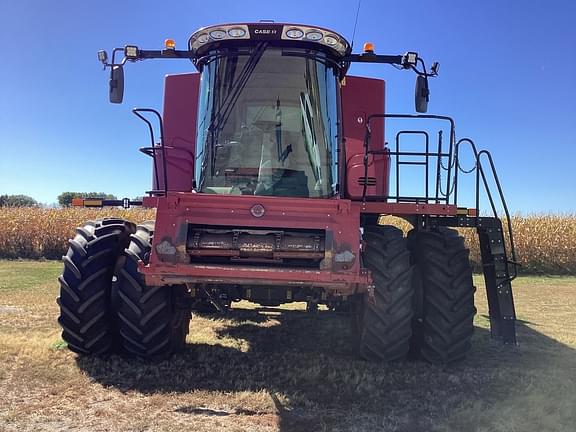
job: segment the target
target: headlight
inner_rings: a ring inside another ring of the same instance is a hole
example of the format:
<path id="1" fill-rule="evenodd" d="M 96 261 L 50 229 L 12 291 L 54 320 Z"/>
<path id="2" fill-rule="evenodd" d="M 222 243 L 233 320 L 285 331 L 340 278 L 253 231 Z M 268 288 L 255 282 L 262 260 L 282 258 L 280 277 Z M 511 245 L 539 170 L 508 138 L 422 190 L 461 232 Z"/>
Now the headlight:
<path id="1" fill-rule="evenodd" d="M 317 31 L 308 31 L 310 32 L 306 33 L 306 37 L 308 40 L 317 41 L 321 40 L 323 38 L 323 34 L 321 32 Z"/>
<path id="2" fill-rule="evenodd" d="M 325 29 L 306 26 L 291 26 L 287 25 L 283 31 L 282 38 L 284 40 L 300 40 L 306 42 L 317 42 L 329 47 L 334 50 L 339 54 L 343 56 L 348 52 L 350 48 L 348 42 L 341 36 L 329 30 Z"/>
<path id="3" fill-rule="evenodd" d="M 226 37 L 226 32 L 222 30 L 214 30 L 209 33 L 209 34 L 212 39 L 218 40 L 222 39 Z"/>
<path id="4" fill-rule="evenodd" d="M 337 38 L 331 35 L 329 35 L 324 37 L 324 43 L 325 43 L 330 46 L 335 46 L 338 42 Z"/>
<path id="5" fill-rule="evenodd" d="M 228 30 L 228 35 L 232 37 L 243 37 L 246 33 L 246 31 L 242 28 L 236 27 Z"/>
<path id="6" fill-rule="evenodd" d="M 289 38 L 294 39 L 298 39 L 303 37 L 304 36 L 304 32 L 302 30 L 295 28 L 287 30 L 286 32 L 286 36 Z"/>

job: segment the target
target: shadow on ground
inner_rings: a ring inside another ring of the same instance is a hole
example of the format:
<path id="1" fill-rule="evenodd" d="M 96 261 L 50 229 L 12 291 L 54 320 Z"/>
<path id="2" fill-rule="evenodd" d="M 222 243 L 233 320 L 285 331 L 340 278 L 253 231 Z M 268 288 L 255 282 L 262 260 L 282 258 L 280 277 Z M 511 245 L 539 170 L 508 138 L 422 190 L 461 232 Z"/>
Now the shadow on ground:
<path id="1" fill-rule="evenodd" d="M 152 363 L 115 356 L 105 359 L 78 357 L 78 366 L 97 382 L 126 391 L 133 390 L 145 393 L 172 392 L 186 392 L 198 389 L 225 392 L 266 390 L 276 405 L 282 431 L 343 430 L 382 430 L 405 431 L 460 430 L 506 430 L 505 423 L 500 423 L 503 429 L 493 428 L 494 417 L 520 404 L 527 405 L 521 400 L 530 391 L 548 392 L 551 368 L 575 367 L 568 359 L 576 359 L 574 350 L 533 330 L 523 323 L 518 324 L 518 335 L 521 345 L 517 347 L 503 346 L 490 340 L 488 330 L 476 327 L 473 350 L 467 360 L 457 365 L 442 367 L 411 361 L 383 364 L 370 363 L 358 359 L 352 351 L 348 317 L 327 312 L 310 315 L 305 312 L 283 310 L 279 315 L 269 316 L 253 311 L 233 311 L 231 324 L 220 331 L 220 336 L 246 340 L 249 347 L 247 353 L 219 345 L 189 344 L 185 351 L 165 361 Z M 192 406 L 178 407 L 178 412 L 226 416 L 227 412 Z M 557 380 L 566 381 L 564 376 L 556 376 Z M 190 326 L 194 331 L 194 318 Z"/>

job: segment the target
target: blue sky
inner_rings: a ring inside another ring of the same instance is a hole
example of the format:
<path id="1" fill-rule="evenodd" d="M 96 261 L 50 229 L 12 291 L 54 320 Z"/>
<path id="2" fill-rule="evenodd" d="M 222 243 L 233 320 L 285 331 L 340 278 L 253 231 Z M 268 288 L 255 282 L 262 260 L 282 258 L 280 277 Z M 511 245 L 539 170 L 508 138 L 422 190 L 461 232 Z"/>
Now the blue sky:
<path id="1" fill-rule="evenodd" d="M 150 160 L 136 150 L 148 142 L 144 125 L 129 112 L 135 106 L 161 108 L 163 75 L 193 69 L 187 61 L 150 61 L 126 66 L 126 96 L 122 106 L 107 103 L 107 76 L 96 59 L 96 51 L 130 43 L 149 49 L 159 49 L 166 37 L 175 38 L 178 48 L 185 48 L 188 35 L 199 27 L 217 23 L 269 20 L 315 24 L 333 29 L 351 39 L 356 1 L 202 1 L 174 2 L 114 1 L 83 2 L 66 0 L 58 2 L 0 0 L 0 44 L 2 52 L 0 79 L 0 194 L 26 193 L 45 203 L 54 202 L 61 191 L 103 191 L 122 196 L 137 196 L 150 188 Z M 424 59 L 440 61 L 440 76 L 431 82 L 432 97 L 428 112 L 455 116 L 458 136 L 471 136 L 479 146 L 490 150 L 495 158 L 512 212 L 576 211 L 576 29 L 576 2 L 564 1 L 391 1 L 363 0 L 356 35 L 357 50 L 365 40 L 374 42 L 378 53 L 398 54 L 411 50 L 418 51 Z M 413 112 L 413 75 L 387 66 L 354 65 L 350 73 L 386 79 L 387 83 L 387 112 Z"/>

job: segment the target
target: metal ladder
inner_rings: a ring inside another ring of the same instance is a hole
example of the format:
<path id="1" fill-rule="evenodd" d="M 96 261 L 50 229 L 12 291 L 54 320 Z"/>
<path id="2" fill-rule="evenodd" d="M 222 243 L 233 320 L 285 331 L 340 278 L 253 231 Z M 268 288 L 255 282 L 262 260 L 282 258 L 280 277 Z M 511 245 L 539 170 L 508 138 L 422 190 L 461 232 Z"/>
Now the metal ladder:
<path id="1" fill-rule="evenodd" d="M 467 138 L 462 138 L 455 144 L 455 181 L 454 201 L 456 203 L 459 165 L 458 160 L 461 144 L 468 144 L 473 152 L 475 160 L 474 168 L 476 172 L 476 208 L 478 213 L 475 225 L 478 233 L 483 271 L 487 294 L 491 331 L 492 337 L 513 345 L 517 343 L 515 328 L 516 316 L 511 282 L 518 276 L 515 248 L 510 216 L 493 160 L 491 154 L 486 150 L 478 151 L 473 141 Z M 488 183 L 482 161 L 483 155 L 488 160 L 491 173 L 497 188 L 500 201 L 506 217 L 507 227 L 510 247 L 511 259 L 508 258 L 502 222 L 498 216 L 492 193 Z M 480 197 L 480 180 L 481 180 L 492 211 L 493 217 L 479 217 Z"/>

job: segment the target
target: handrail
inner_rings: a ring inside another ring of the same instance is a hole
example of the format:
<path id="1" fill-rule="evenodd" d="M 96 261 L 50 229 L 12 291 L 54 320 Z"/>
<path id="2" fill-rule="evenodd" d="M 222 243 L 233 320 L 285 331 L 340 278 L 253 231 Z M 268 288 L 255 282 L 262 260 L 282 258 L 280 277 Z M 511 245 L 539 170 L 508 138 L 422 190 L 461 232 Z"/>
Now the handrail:
<path id="1" fill-rule="evenodd" d="M 433 156 L 437 157 L 436 168 L 436 193 L 434 199 L 437 202 L 444 201 L 448 204 L 453 189 L 450 184 L 452 175 L 451 171 L 453 164 L 456 138 L 455 137 L 455 123 L 453 119 L 448 116 L 421 114 L 372 114 L 367 117 L 365 124 L 364 155 L 364 176 L 367 177 L 368 171 L 368 155 L 381 153 L 377 150 L 370 150 L 369 145 L 372 133 L 371 124 L 372 120 L 378 118 L 415 119 L 439 120 L 449 122 L 450 128 L 450 143 L 448 153 L 442 153 L 442 135 L 441 130 L 438 136 L 438 149 L 437 154 L 433 154 L 428 151 L 425 152 L 426 158 L 426 184 L 429 180 L 428 177 L 428 157 Z M 388 152 L 392 156 L 396 156 L 396 165 L 399 162 L 398 157 L 401 155 L 409 155 L 416 156 L 422 154 L 419 152 L 399 152 L 398 134 L 396 137 L 396 152 Z M 446 185 L 446 193 L 442 192 L 440 168 L 447 170 Z M 362 201 L 366 201 L 367 184 L 363 184 Z M 445 168 L 442 164 L 441 157 L 448 157 L 448 166 Z M 428 186 L 425 196 L 421 199 L 430 200 Z M 399 196 L 399 191 L 397 190 L 396 197 L 388 196 L 390 198 L 403 199 Z M 398 169 L 397 170 L 397 185 L 396 189 L 398 189 Z M 402 131 L 399 133 L 412 132 L 416 131 Z M 439 198 L 441 194 L 444 198 Z"/>
<path id="2" fill-rule="evenodd" d="M 168 186 L 167 166 L 166 159 L 166 149 L 164 143 L 164 133 L 162 117 L 158 111 L 150 108 L 135 108 L 131 111 L 148 125 L 151 141 L 151 146 L 153 150 L 155 147 L 154 131 L 150 121 L 140 113 L 142 112 L 146 112 L 154 114 L 158 120 L 160 128 L 160 142 L 162 157 L 163 178 L 164 184 L 164 196 L 167 196 Z M 153 155 L 156 185 L 159 185 L 158 168 L 155 149 L 152 151 Z"/>
<path id="3" fill-rule="evenodd" d="M 506 203 L 501 185 L 496 171 L 494 162 L 492 157 L 489 151 L 485 150 L 481 150 L 479 153 L 478 162 L 479 167 L 481 167 L 481 159 L 482 155 L 486 155 L 490 164 L 492 172 L 498 191 L 503 209 L 505 213 L 507 222 L 507 226 L 509 234 L 510 249 L 512 257 L 511 263 L 513 264 L 514 271 L 514 275 L 509 278 L 509 281 L 511 281 L 517 277 L 517 268 L 518 264 L 517 262 L 514 242 L 512 228 L 511 220 L 508 208 Z"/>
<path id="4" fill-rule="evenodd" d="M 493 214 L 497 215 L 497 212 L 487 180 L 483 169 L 479 161 L 479 153 L 475 144 L 470 138 L 462 138 L 456 143 L 455 152 L 455 160 L 456 164 L 455 177 L 455 204 L 456 202 L 458 191 L 458 175 L 460 147 L 462 143 L 468 144 L 473 151 L 475 163 L 474 168 L 476 171 L 475 196 L 475 207 L 477 211 L 477 220 L 480 212 L 480 199 L 479 186 L 480 188 L 479 176 L 481 176 L 491 207 Z"/>
<path id="5" fill-rule="evenodd" d="M 476 191 L 476 220 L 479 221 L 480 215 L 480 178 L 481 176 L 485 192 L 490 204 L 493 213 L 496 218 L 498 217 L 496 208 L 492 194 L 482 164 L 482 156 L 485 155 L 489 162 L 492 175 L 498 190 L 500 201 L 506 217 L 512 260 L 508 260 L 508 264 L 512 264 L 514 270 L 513 275 L 509 277 L 508 281 L 512 281 L 516 278 L 518 273 L 517 268 L 518 264 L 517 261 L 514 241 L 510 214 L 507 205 L 491 153 L 487 150 L 478 151 L 474 142 L 468 138 L 462 138 L 456 143 L 455 152 L 456 163 L 455 180 L 455 196 L 457 196 L 457 175 L 459 167 L 459 157 L 460 145 L 464 143 L 468 144 L 474 153 L 476 174 L 476 183 L 475 187 Z"/>
<path id="6" fill-rule="evenodd" d="M 442 129 L 438 134 L 438 148 L 436 153 L 430 152 L 428 144 L 428 134 L 424 133 L 426 137 L 426 152 L 411 152 L 401 151 L 399 145 L 399 137 L 405 133 L 414 133 L 419 131 L 410 130 L 397 132 L 395 140 L 396 151 L 387 151 L 389 155 L 396 157 L 395 165 L 396 169 L 396 197 L 388 194 L 384 197 L 366 197 L 368 183 L 365 181 L 363 185 L 362 200 L 380 199 L 410 200 L 427 202 L 431 200 L 444 201 L 449 205 L 451 196 L 454 207 L 458 205 L 458 175 L 460 170 L 466 174 L 476 170 L 475 195 L 476 217 L 477 227 L 480 221 L 480 183 L 482 183 L 494 217 L 499 218 L 493 194 L 488 183 L 486 172 L 482 163 L 483 158 L 488 159 L 489 166 L 498 191 L 498 196 L 506 217 L 512 259 L 508 260 L 507 264 L 512 264 L 514 268 L 508 281 L 512 280 L 518 275 L 516 254 L 510 215 L 493 159 L 489 151 L 485 150 L 478 151 L 474 142 L 468 138 L 463 138 L 456 141 L 454 120 L 447 116 L 416 114 L 372 114 L 367 117 L 365 126 L 366 130 L 364 142 L 364 177 L 368 177 L 368 170 L 369 154 L 382 154 L 385 150 L 370 150 L 370 141 L 372 132 L 371 120 L 379 118 L 414 119 L 444 120 L 450 122 L 450 142 L 448 153 L 442 153 Z M 399 160 L 401 155 L 426 156 L 426 179 L 425 183 L 426 193 L 421 197 L 401 197 L 399 191 L 399 166 L 403 163 Z M 460 147 L 464 144 L 469 145 L 474 155 L 475 162 L 473 168 L 465 171 L 460 165 Z M 430 157 L 437 157 L 436 165 L 436 190 L 435 197 L 429 197 L 429 178 L 428 165 Z M 442 190 L 441 170 L 447 171 L 446 186 L 446 194 Z M 441 161 L 443 157 L 448 157 L 448 165 L 444 166 Z"/>

